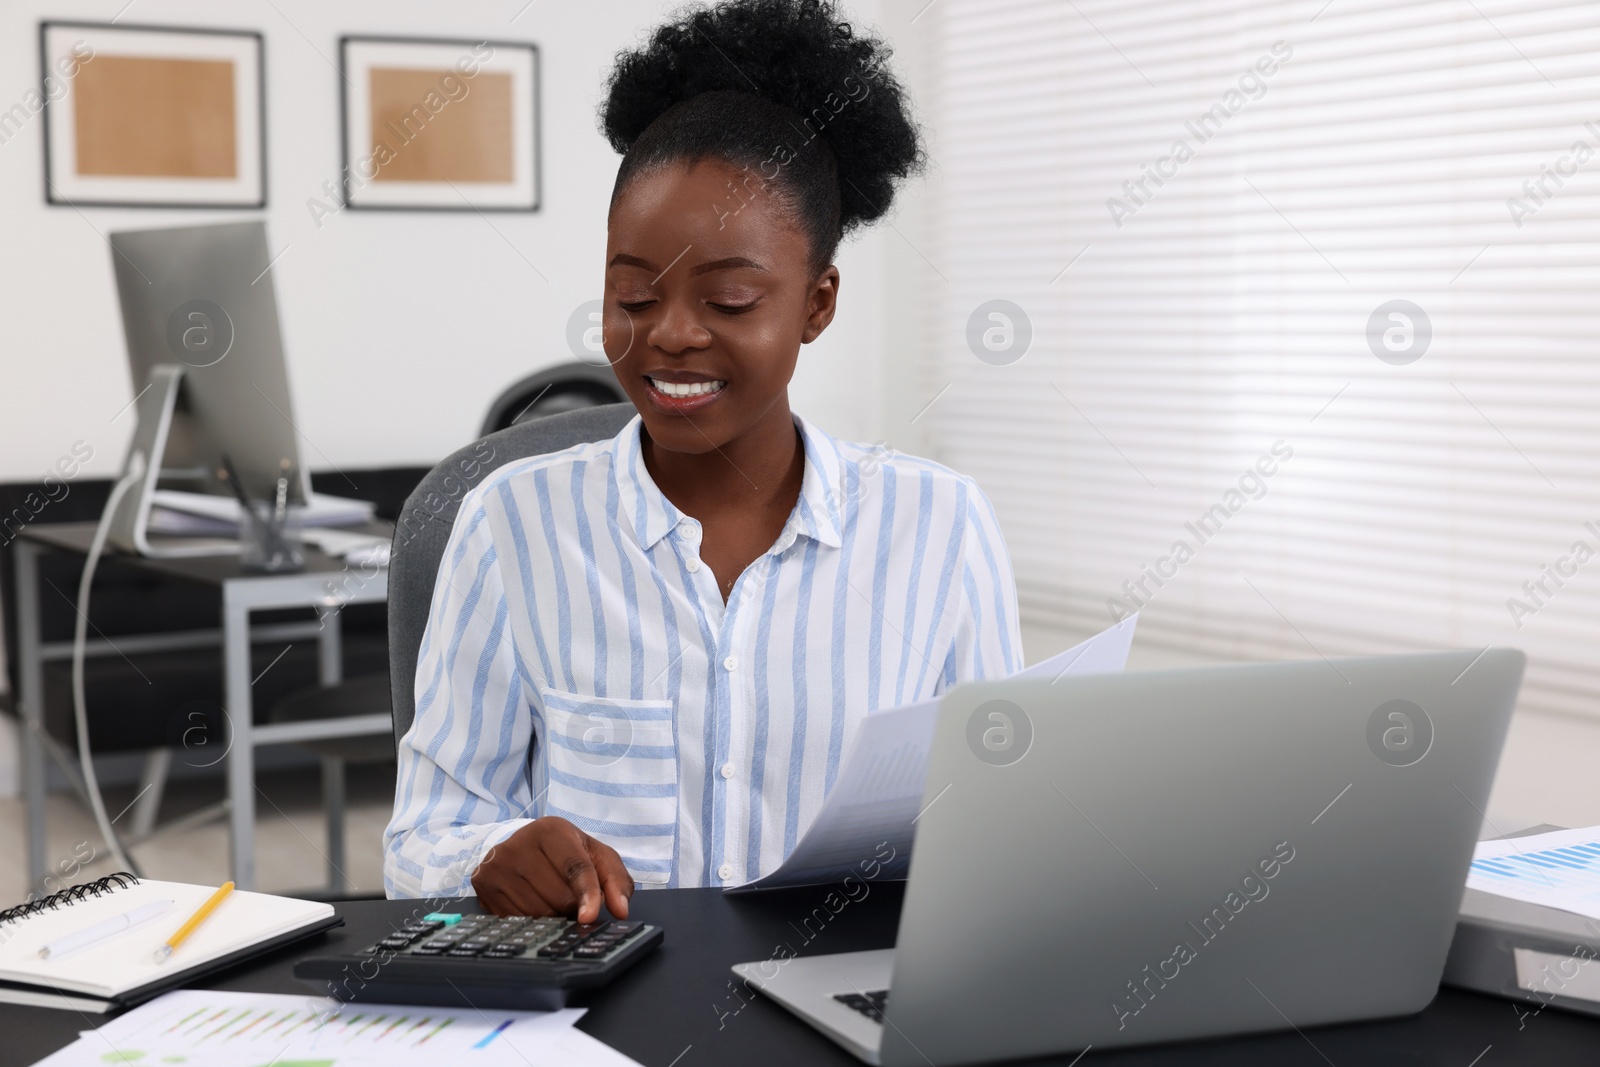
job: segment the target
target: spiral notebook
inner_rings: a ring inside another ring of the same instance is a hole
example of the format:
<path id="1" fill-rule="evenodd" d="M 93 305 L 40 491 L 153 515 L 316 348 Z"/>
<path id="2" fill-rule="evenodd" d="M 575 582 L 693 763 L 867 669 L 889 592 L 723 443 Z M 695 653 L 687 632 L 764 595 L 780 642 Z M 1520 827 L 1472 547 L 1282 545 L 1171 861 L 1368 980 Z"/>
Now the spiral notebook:
<path id="1" fill-rule="evenodd" d="M 228 896 L 164 964 L 153 961 L 155 952 L 215 891 L 215 887 L 140 879 L 121 872 L 0 912 L 0 1002 L 103 1013 L 128 1007 L 291 942 L 340 924 L 330 904 L 237 890 Z M 172 902 L 159 916 L 71 951 L 41 959 L 39 950 L 110 920 L 165 901 Z"/>

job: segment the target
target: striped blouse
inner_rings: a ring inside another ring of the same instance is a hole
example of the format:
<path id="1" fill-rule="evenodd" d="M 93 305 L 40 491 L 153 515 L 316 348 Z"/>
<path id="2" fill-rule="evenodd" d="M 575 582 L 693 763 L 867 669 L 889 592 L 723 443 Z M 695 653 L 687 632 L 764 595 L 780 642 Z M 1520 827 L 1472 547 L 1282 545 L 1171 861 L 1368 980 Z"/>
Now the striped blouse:
<path id="1" fill-rule="evenodd" d="M 385 881 L 389 896 L 465 895 L 483 854 L 537 816 L 562 816 L 614 848 L 640 886 L 718 886 L 753 880 L 779 865 L 815 816 L 861 718 L 876 709 L 937 695 L 956 681 L 1013 673 L 1021 658 L 1013 574 L 991 505 L 972 480 L 930 461 L 836 440 L 796 418 L 804 443 L 803 485 L 796 506 L 773 546 L 743 571 L 725 605 L 715 577 L 699 556 L 700 527 L 657 489 L 643 461 L 638 417 L 612 439 L 499 467 L 464 499 L 442 562 L 417 668 L 415 722 L 400 743 L 395 810 L 385 834 Z"/>

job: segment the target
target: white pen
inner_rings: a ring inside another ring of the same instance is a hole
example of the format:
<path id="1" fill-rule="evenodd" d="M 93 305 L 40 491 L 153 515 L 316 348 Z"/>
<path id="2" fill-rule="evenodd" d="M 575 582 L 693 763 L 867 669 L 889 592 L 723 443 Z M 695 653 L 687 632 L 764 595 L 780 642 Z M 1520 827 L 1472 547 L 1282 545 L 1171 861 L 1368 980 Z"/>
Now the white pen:
<path id="1" fill-rule="evenodd" d="M 38 957 L 45 959 L 54 958 L 103 940 L 132 927 L 159 917 L 173 906 L 173 901 L 165 900 L 150 903 L 46 944 L 38 950 Z"/>

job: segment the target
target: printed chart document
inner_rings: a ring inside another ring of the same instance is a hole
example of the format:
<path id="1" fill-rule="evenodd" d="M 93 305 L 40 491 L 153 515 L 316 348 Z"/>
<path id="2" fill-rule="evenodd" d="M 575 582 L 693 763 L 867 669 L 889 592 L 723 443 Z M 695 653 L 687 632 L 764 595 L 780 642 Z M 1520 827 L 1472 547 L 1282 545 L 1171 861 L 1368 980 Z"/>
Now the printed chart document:
<path id="1" fill-rule="evenodd" d="M 876 711 L 865 719 L 818 814 L 783 864 L 759 880 L 724 890 L 733 893 L 838 882 L 858 872 L 862 861 L 876 859 L 882 866 L 878 878 L 903 878 L 908 870 L 915 823 L 920 809 L 939 703 L 937 699 Z M 1122 671 L 1127 659 L 1137 619 L 1136 614 L 1080 644 L 1017 673 L 1012 677 L 1046 678 Z"/>
<path id="2" fill-rule="evenodd" d="M 636 1062 L 574 1027 L 584 1009 L 535 1012 L 344 1003 L 326 997 L 185 990 L 160 997 L 80 1036 L 74 1043 L 39 1062 L 35 1067 L 146 1067 L 445 1067 L 638 1067 Z"/>
<path id="3" fill-rule="evenodd" d="M 1482 842 L 1478 843 L 1466 882 L 1469 888 L 1600 919 L 1600 826 Z"/>

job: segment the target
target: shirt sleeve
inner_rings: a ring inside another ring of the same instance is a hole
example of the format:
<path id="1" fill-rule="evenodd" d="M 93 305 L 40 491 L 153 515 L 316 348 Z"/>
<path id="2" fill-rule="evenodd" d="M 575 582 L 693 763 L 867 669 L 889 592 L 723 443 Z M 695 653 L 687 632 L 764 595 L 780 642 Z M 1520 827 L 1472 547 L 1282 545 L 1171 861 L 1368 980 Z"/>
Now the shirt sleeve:
<path id="1" fill-rule="evenodd" d="M 399 742 L 395 808 L 385 834 L 385 887 L 389 897 L 472 896 L 471 876 L 489 849 L 528 823 L 534 807 L 527 759 L 533 742 L 533 717 L 508 621 L 508 604 L 490 524 L 481 499 L 475 510 L 464 504 L 443 557 L 421 646 L 415 685 L 416 713 L 412 726 Z"/>
<path id="2" fill-rule="evenodd" d="M 966 478 L 966 522 L 958 574 L 960 611 L 953 644 L 945 665 L 943 689 L 962 681 L 1005 677 L 1022 669 L 1022 653 L 1015 580 L 1011 562 L 992 504 L 975 482 Z"/>

